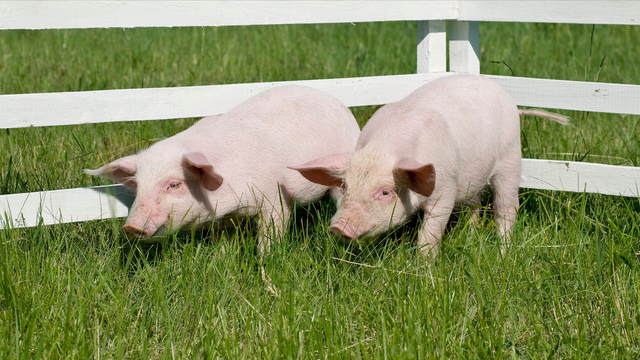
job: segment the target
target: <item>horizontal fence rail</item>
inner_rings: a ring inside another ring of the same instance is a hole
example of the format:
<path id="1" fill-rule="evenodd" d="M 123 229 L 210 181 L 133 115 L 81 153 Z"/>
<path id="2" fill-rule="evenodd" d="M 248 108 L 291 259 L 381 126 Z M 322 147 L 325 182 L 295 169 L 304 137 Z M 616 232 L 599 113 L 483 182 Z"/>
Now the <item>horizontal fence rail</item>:
<path id="1" fill-rule="evenodd" d="M 283 85 L 301 85 L 315 88 L 333 95 L 349 106 L 377 105 L 399 100 L 417 88 L 430 80 L 447 75 L 443 73 L 437 74 L 403 75 L 297 81 L 163 88 L 112 90 L 77 92 L 6 95 L 0 95 L 0 107 L 4 112 L 0 120 L 0 128 L 61 125 L 136 120 L 169 119 L 207 116 L 226 112 L 251 96 L 270 88 Z"/>
<path id="2" fill-rule="evenodd" d="M 561 191 L 595 193 L 606 195 L 613 195 L 631 197 L 640 197 L 640 167 L 619 166 L 578 162 L 532 159 L 523 159 L 522 170 L 521 188 L 529 188 Z"/>
<path id="3" fill-rule="evenodd" d="M 640 1 L 320 1 L 51 1 L 0 1 L 0 29 L 35 29 L 257 25 L 366 22 L 418 20 L 418 74 L 260 83 L 163 88 L 127 89 L 78 92 L 0 95 L 0 129 L 141 120 L 154 120 L 199 117 L 223 113 L 255 94 L 272 87 L 291 84 L 308 86 L 331 94 L 348 106 L 380 105 L 399 100 L 429 81 L 458 72 L 479 73 L 478 21 L 502 21 L 639 25 L 640 21 Z M 0 195 L 0 228 L 25 227 L 103 219 L 126 216 L 134 198 L 122 185 L 105 186 Z M 503 86 L 519 106 L 640 115 L 640 85 L 631 85 L 484 75 Z M 619 166 L 578 162 L 523 159 L 521 187 L 526 188 L 640 197 L 640 167 Z"/>
<path id="4" fill-rule="evenodd" d="M 473 0 L 453 1 L 249 1 L 152 1 L 133 0 L 122 1 L 14 0 L 0 2 L 0 29 L 121 28 L 146 27 L 227 26 L 326 23 L 348 23 L 386 21 L 431 20 L 496 21 L 597 24 L 619 24 L 640 25 L 640 2 L 631 0 L 621 1 L 567 1 L 530 0 L 484 1 Z"/>
<path id="5" fill-rule="evenodd" d="M 554 1 L 544 0 L 483 1 L 471 0 L 460 1 L 458 20 L 469 21 L 523 22 L 558 23 L 593 24 L 632 25 L 640 25 L 640 1 L 618 1 L 614 0 L 592 1 L 559 0 Z"/>
<path id="6" fill-rule="evenodd" d="M 353 23 L 362 22 L 455 19 L 458 14 L 456 1 L 163 1 L 85 1 L 20 1 L 0 1 L 0 29 L 50 29 L 73 28 L 102 28 L 220 26 L 328 23 Z"/>
<path id="7" fill-rule="evenodd" d="M 348 106 L 379 105 L 399 100 L 427 82 L 452 73 L 418 74 L 278 82 L 163 88 L 132 89 L 9 95 L 0 95 L 0 108 L 2 112 L 0 119 L 0 129 L 36 126 L 50 126 L 123 121 L 171 119 L 208 116 L 225 112 L 251 96 L 272 87 L 290 84 L 308 86 L 331 94 Z M 570 110 L 640 115 L 640 85 L 632 85 L 511 77 L 485 75 L 503 86 L 518 105 Z"/>
<path id="8" fill-rule="evenodd" d="M 0 228 L 15 227 L 28 227 L 114 218 L 127 216 L 129 208 L 133 201 L 133 196 L 122 184 L 105 186 L 15 194 L 0 196 L 0 214 L 4 213 L 5 217 L 0 219 Z M 630 167 L 578 162 L 529 159 L 523 159 L 521 182 L 520 187 L 538 189 L 574 192 L 583 192 L 632 197 L 640 197 L 640 167 Z"/>
<path id="9" fill-rule="evenodd" d="M 129 208 L 133 202 L 134 197 L 123 185 L 104 186 L 36 192 L 0 196 L 0 214 L 5 214 L 0 220 L 0 228 L 15 227 L 33 227 L 39 225 L 47 225 L 123 217 L 127 216 Z"/>

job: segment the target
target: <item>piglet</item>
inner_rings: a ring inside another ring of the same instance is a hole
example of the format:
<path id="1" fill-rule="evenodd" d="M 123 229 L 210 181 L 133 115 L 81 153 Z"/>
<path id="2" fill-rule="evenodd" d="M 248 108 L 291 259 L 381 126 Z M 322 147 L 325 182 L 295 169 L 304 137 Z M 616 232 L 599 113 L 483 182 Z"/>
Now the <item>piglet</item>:
<path id="1" fill-rule="evenodd" d="M 506 92 L 492 80 L 476 75 L 452 75 L 432 81 L 418 89 L 399 102 L 388 104 L 378 110 L 363 128 L 354 153 L 347 152 L 318 159 L 292 168 L 314 183 L 341 188 L 342 195 L 329 229 L 337 235 L 346 239 L 356 239 L 379 234 L 404 222 L 416 211 L 424 210 L 424 220 L 418 234 L 418 244 L 427 256 L 436 253 L 442 235 L 454 207 L 466 203 L 479 204 L 479 192 L 489 183 L 493 191 L 494 211 L 499 230 L 507 242 L 515 220 L 519 205 L 518 194 L 521 166 L 519 110 Z M 540 115 L 564 122 L 567 118 L 537 110 L 520 110 L 521 115 Z M 477 210 L 472 216 L 472 221 L 477 217 Z"/>
<path id="2" fill-rule="evenodd" d="M 135 191 L 135 200 L 122 230 L 131 237 L 147 238 L 163 234 L 172 229 L 186 229 L 231 217 L 256 217 L 259 224 L 259 249 L 264 250 L 270 246 L 271 238 L 278 238 L 287 224 L 293 202 L 305 203 L 320 199 L 330 186 L 309 182 L 296 171 L 286 168 L 288 164 L 302 163 L 337 152 L 352 152 L 360 132 L 354 116 L 340 101 L 320 91 L 300 86 L 282 86 L 256 95 L 225 114 L 203 118 L 189 128 L 171 137 L 158 142 L 137 154 L 118 159 L 96 170 L 84 170 L 87 174 L 105 176 Z"/>

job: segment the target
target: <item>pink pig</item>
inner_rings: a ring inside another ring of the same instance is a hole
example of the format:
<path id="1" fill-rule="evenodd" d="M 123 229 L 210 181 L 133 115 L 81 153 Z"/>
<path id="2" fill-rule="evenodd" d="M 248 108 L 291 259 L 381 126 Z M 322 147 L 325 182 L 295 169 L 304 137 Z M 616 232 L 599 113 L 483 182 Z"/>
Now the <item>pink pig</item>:
<path id="1" fill-rule="evenodd" d="M 340 101 L 320 91 L 300 86 L 284 86 L 260 93 L 225 114 L 203 118 L 185 131 L 158 142 L 142 152 L 116 160 L 96 170 L 84 170 L 87 174 L 105 176 L 134 190 L 136 197 L 127 220 L 122 230 L 130 236 L 145 238 L 165 233 L 172 229 L 183 229 L 223 220 L 229 216 L 249 217 L 257 216 L 260 230 L 259 247 L 262 251 L 270 246 L 271 235 L 279 236 L 288 222 L 290 210 L 294 201 L 305 203 L 319 199 L 328 191 L 328 186 L 309 182 L 296 171 L 287 169 L 286 165 L 306 162 L 332 153 L 353 151 L 360 131 L 353 115 Z"/>
<path id="2" fill-rule="evenodd" d="M 479 192 L 489 183 L 493 191 L 494 210 L 500 233 L 508 240 L 519 207 L 518 192 L 521 168 L 520 134 L 519 115 L 534 115 L 547 117 L 565 123 L 566 118 L 539 110 L 519 110 L 506 92 L 494 82 L 484 77 L 473 75 L 454 75 L 435 80 L 421 87 L 402 100 L 382 107 L 371 118 L 363 129 L 357 143 L 355 153 L 344 153 L 321 158 L 292 168 L 297 170 L 310 181 L 328 186 L 341 186 L 343 194 L 329 229 L 337 235 L 351 239 L 377 235 L 406 221 L 410 215 L 420 209 L 424 211 L 424 220 L 418 234 L 418 243 L 424 254 L 435 254 L 443 232 L 454 207 L 464 203 L 479 204 Z M 472 216 L 472 221 L 478 216 L 476 211 Z"/>

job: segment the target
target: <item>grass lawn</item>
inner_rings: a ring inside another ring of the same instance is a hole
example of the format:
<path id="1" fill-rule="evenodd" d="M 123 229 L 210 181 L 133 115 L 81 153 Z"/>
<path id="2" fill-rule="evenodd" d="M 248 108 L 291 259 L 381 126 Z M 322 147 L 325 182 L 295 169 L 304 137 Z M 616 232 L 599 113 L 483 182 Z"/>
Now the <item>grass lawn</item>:
<path id="1" fill-rule="evenodd" d="M 0 229 L 0 358 L 338 358 L 482 358 L 640 358 L 640 199 L 520 189 L 521 209 L 510 249 L 502 256 L 489 211 L 474 232 L 468 224 L 469 213 L 462 212 L 444 239 L 440 254 L 427 265 L 414 246 L 416 221 L 376 243 L 349 247 L 336 242 L 325 229 L 335 208 L 329 200 L 298 209 L 284 240 L 262 264 L 255 254 L 255 228 L 243 223 L 233 232 L 198 231 L 168 237 L 153 245 L 130 242 L 119 233 L 122 219 L 22 229 Z M 416 23 L 407 22 L 355 24 L 163 29 L 112 29 L 29 31 L 0 31 L 0 94 L 198 85 L 415 73 Z M 638 26 L 481 23 L 481 73 L 546 78 L 640 84 L 640 64 L 637 60 Z M 0 130 L 0 194 L 107 184 L 105 180 L 82 174 L 81 168 L 94 168 L 189 127 L 196 119 Z M 573 117 L 571 127 L 532 117 L 522 121 L 523 156 L 640 166 L 639 116 L 553 110 Z M 359 123 L 364 124 L 376 107 L 353 108 Z"/>

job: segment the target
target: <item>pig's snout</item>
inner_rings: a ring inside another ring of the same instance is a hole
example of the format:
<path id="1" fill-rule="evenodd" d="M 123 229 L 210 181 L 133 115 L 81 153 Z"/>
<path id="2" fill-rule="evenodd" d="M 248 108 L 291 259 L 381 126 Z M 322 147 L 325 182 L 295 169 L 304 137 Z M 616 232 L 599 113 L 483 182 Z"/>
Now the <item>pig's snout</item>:
<path id="1" fill-rule="evenodd" d="M 344 238 L 351 240 L 355 240 L 358 236 L 357 231 L 358 229 L 351 223 L 345 220 L 341 219 L 329 226 L 329 230 L 335 235 L 339 237 Z"/>
<path id="2" fill-rule="evenodd" d="M 142 228 L 128 223 L 123 226 L 122 227 L 121 229 L 127 237 L 127 238 L 131 239 L 142 238 L 147 238 L 152 236 L 153 234 L 150 228 L 148 227 L 144 227 Z"/>

